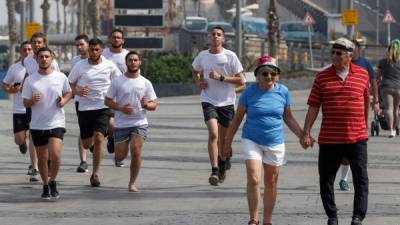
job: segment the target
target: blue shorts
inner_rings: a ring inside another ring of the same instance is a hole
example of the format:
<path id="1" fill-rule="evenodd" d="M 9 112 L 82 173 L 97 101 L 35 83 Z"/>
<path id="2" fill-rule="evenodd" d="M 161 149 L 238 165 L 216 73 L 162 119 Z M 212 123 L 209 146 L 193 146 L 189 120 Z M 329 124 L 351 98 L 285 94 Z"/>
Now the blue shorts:
<path id="1" fill-rule="evenodd" d="M 114 138 L 114 142 L 115 144 L 124 142 L 130 140 L 131 135 L 138 135 L 146 139 L 148 126 L 144 126 L 140 127 L 134 127 L 118 128 L 114 128 L 113 132 Z"/>

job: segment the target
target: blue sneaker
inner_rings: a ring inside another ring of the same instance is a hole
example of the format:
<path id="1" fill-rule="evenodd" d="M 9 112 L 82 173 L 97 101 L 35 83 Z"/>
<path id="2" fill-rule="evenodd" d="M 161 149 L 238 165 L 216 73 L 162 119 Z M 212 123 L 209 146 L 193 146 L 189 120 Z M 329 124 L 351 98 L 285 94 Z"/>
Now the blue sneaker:
<path id="1" fill-rule="evenodd" d="M 339 183 L 340 190 L 345 191 L 350 191 L 350 188 L 347 181 L 343 180 L 342 179 Z"/>

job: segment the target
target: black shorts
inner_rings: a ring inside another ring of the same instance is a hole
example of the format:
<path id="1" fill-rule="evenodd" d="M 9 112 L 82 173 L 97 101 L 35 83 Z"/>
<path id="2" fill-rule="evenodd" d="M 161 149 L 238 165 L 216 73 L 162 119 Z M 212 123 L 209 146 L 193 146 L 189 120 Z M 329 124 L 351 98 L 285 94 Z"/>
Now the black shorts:
<path id="1" fill-rule="evenodd" d="M 53 128 L 55 129 L 45 130 L 35 130 L 31 129 L 31 134 L 34 145 L 37 147 L 45 145 L 47 145 L 49 141 L 49 138 L 57 138 L 63 140 L 64 135 L 66 131 L 66 129 L 64 128 Z"/>
<path id="2" fill-rule="evenodd" d="M 29 109 L 27 109 L 25 114 L 13 114 L 13 130 L 14 134 L 15 134 L 19 132 L 29 130 L 29 126 L 31 119 L 31 110 Z"/>
<path id="3" fill-rule="evenodd" d="M 78 117 L 79 111 L 79 103 L 77 100 L 75 103 L 75 110 Z"/>
<path id="4" fill-rule="evenodd" d="M 103 109 L 95 110 L 83 111 L 79 111 L 78 116 L 78 121 L 80 129 L 80 136 L 82 139 L 86 139 L 92 137 L 95 131 L 101 133 L 105 136 L 106 136 L 108 129 L 107 129 L 110 116 L 111 113 L 109 108 L 105 108 Z"/>
<path id="5" fill-rule="evenodd" d="M 218 107 L 206 102 L 202 102 L 202 105 L 204 117 L 205 122 L 206 122 L 210 119 L 214 118 L 217 119 L 218 123 L 222 125 L 223 127 L 227 128 L 232 120 L 234 116 L 234 105 L 231 105 Z"/>

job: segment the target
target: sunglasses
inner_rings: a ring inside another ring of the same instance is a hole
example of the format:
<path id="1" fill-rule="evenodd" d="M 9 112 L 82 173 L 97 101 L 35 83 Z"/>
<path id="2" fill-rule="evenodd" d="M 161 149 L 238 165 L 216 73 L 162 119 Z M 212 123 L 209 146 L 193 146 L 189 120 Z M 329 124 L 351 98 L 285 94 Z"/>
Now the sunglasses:
<path id="1" fill-rule="evenodd" d="M 264 72 L 260 72 L 262 73 L 258 73 L 265 77 L 270 77 L 270 76 L 274 77 L 278 75 L 276 72 L 270 72 L 272 73 Z"/>
<path id="2" fill-rule="evenodd" d="M 333 55 L 342 56 L 343 54 L 343 52 L 339 51 L 332 50 L 331 53 Z"/>

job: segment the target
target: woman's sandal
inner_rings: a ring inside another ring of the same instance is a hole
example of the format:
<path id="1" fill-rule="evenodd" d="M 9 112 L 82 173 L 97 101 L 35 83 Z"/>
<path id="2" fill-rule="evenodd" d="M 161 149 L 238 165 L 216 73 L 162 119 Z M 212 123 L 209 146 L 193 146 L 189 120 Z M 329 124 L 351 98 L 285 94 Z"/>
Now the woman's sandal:
<path id="1" fill-rule="evenodd" d="M 257 221 L 254 219 L 250 219 L 250 222 L 249 220 L 248 225 L 259 225 L 259 221 Z"/>

